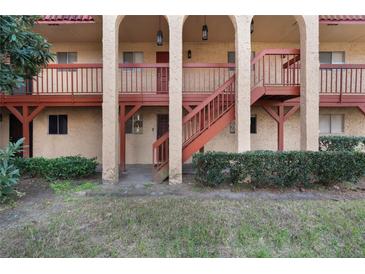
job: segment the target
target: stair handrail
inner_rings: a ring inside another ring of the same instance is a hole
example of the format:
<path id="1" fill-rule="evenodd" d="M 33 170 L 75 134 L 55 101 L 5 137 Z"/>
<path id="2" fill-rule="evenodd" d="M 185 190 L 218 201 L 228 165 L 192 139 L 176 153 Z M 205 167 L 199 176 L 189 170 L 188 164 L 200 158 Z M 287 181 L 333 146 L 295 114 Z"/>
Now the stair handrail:
<path id="1" fill-rule="evenodd" d="M 185 116 L 183 118 L 183 124 L 190 120 L 192 118 L 199 112 L 210 102 L 216 97 L 223 91 L 231 84 L 234 82 L 235 78 L 235 74 L 233 74 L 227 81 L 214 92 L 203 100 L 201 103 Z"/>

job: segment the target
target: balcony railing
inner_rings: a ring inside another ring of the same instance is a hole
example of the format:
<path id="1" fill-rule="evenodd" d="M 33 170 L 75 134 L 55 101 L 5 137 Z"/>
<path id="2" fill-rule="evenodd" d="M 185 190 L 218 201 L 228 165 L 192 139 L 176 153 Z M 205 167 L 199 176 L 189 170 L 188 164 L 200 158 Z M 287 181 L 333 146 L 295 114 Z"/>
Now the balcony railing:
<path id="1" fill-rule="evenodd" d="M 321 64 L 320 67 L 320 94 L 327 95 L 365 95 L 365 64 Z"/>
<path id="2" fill-rule="evenodd" d="M 103 87 L 103 73 L 102 64 L 51 64 L 41 70 L 39 75 L 30 80 L 26 80 L 23 86 L 13 91 L 11 95 L 101 95 Z M 279 52 L 270 49 L 258 54 L 252 61 L 252 85 L 257 86 L 300 86 L 300 61 L 298 52 L 286 49 Z M 140 93 L 153 94 L 167 94 L 169 87 L 169 65 L 162 64 L 120 64 L 118 75 L 118 89 L 121 94 L 136 94 Z M 365 64 L 328 64 L 320 66 L 320 95 L 365 95 Z M 224 84 L 235 72 L 235 64 L 191 63 L 183 65 L 183 92 L 187 94 L 202 93 L 211 93 Z"/>
<path id="3" fill-rule="evenodd" d="M 292 86 L 300 86 L 300 53 L 299 49 L 265 49 L 257 54 L 251 62 L 251 81 L 252 87 L 269 87 Z"/>
<path id="4" fill-rule="evenodd" d="M 159 63 L 157 64 L 120 64 L 119 67 L 120 78 L 119 89 L 121 93 L 151 93 L 164 94 L 168 93 L 169 85 L 169 63 Z"/>
<path id="5" fill-rule="evenodd" d="M 211 93 L 224 84 L 227 80 L 231 78 L 235 72 L 235 64 L 221 63 L 188 63 L 183 65 L 183 93 Z"/>

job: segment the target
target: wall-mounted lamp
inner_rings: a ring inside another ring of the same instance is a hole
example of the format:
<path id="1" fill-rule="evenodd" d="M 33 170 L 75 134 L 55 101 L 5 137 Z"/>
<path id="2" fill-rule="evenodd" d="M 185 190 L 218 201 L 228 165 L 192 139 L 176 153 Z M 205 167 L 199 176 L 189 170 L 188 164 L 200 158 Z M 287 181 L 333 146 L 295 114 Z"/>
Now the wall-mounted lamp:
<path id="1" fill-rule="evenodd" d="M 162 46 L 163 44 L 163 33 L 161 29 L 161 16 L 157 17 L 159 18 L 159 28 L 156 35 L 156 42 L 157 46 Z"/>
<path id="2" fill-rule="evenodd" d="M 206 16 L 204 16 L 204 25 L 202 27 L 202 39 L 203 41 L 207 41 L 208 39 L 208 27 L 206 21 Z"/>
<path id="3" fill-rule="evenodd" d="M 188 59 L 191 59 L 192 57 L 192 53 L 190 49 L 189 48 L 187 55 Z"/>

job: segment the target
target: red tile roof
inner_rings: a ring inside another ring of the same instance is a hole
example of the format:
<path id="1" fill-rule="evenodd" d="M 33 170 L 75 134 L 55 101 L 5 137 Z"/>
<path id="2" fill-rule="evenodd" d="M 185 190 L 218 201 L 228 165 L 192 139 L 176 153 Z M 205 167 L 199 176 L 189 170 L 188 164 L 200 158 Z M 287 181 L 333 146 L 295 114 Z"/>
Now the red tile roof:
<path id="1" fill-rule="evenodd" d="M 94 21 L 93 17 L 89 15 L 46 15 L 41 17 L 43 18 L 37 22 L 40 24 L 62 24 L 81 23 L 93 23 Z"/>
<path id="2" fill-rule="evenodd" d="M 320 15 L 319 18 L 320 23 L 335 23 L 333 24 L 340 23 L 365 23 L 365 15 Z"/>

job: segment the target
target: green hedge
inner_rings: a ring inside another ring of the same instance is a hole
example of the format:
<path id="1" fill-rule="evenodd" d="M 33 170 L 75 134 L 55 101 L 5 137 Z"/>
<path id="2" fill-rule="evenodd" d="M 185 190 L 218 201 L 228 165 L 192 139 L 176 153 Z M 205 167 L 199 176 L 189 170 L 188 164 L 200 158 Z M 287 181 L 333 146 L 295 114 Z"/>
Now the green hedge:
<path id="1" fill-rule="evenodd" d="M 358 152 L 339 151 L 327 152 L 315 152 L 293 151 L 286 152 L 268 151 L 251 151 L 253 152 L 239 153 L 209 152 L 195 154 L 193 158 L 193 164 L 196 171 L 196 180 L 201 183 L 208 186 L 216 186 L 225 183 L 230 183 L 237 184 L 243 182 L 247 182 L 256 187 L 281 187 L 308 186 L 315 183 L 326 185 L 345 182 L 351 182 L 356 183 L 365 173 L 365 154 Z"/>
<path id="2" fill-rule="evenodd" d="M 75 179 L 86 177 L 94 174 L 97 164 L 96 159 L 93 158 L 91 159 L 79 156 L 66 156 L 68 157 L 63 157 L 48 159 L 41 157 L 30 158 L 26 159 L 20 158 L 17 159 L 16 164 L 19 168 L 22 175 L 26 174 L 33 177 L 37 177 L 44 178 L 48 180 Z"/>
<path id="3" fill-rule="evenodd" d="M 365 152 L 365 137 L 361 136 L 321 136 L 319 139 L 319 150 L 324 151 L 354 151 Z"/>

